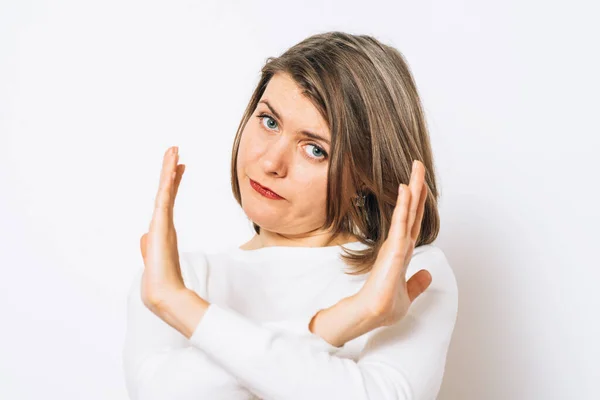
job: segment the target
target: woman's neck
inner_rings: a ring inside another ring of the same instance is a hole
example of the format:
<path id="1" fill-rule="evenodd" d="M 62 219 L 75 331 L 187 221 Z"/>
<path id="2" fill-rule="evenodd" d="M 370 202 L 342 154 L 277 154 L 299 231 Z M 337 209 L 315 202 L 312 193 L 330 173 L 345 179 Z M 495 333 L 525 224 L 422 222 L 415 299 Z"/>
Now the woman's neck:
<path id="1" fill-rule="evenodd" d="M 238 248 L 245 250 L 253 250 L 266 247 L 280 246 L 301 247 L 314 247 L 333 246 L 358 241 L 359 239 L 354 235 L 346 233 L 347 234 L 340 234 L 334 241 L 328 242 L 331 236 L 330 234 L 319 234 L 303 237 L 288 237 L 261 229 L 261 234 L 255 234 L 253 238 Z"/>

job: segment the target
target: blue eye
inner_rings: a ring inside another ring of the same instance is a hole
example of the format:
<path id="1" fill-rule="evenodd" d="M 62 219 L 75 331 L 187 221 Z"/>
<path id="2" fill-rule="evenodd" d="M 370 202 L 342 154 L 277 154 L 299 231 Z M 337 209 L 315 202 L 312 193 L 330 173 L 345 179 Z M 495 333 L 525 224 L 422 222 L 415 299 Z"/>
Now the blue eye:
<path id="1" fill-rule="evenodd" d="M 327 153 L 324 149 L 319 146 L 315 144 L 307 144 L 307 146 L 313 146 L 314 149 L 311 153 L 314 155 L 309 155 L 305 152 L 305 156 L 311 160 L 318 161 L 316 162 L 321 162 L 327 159 L 328 157 Z M 257 117 L 260 121 L 262 126 L 266 128 L 269 132 L 276 129 L 269 127 L 262 123 L 266 119 L 271 121 L 277 126 L 276 120 L 270 115 L 265 113 L 260 113 Z M 316 150 L 317 154 L 315 156 L 314 150 Z"/>
<path id="2" fill-rule="evenodd" d="M 309 144 L 306 146 L 313 146 L 313 150 L 311 153 L 314 155 L 310 157 L 312 158 L 319 159 L 325 159 L 327 155 L 324 151 L 324 150 L 317 146 L 313 144 Z"/>
<path id="3" fill-rule="evenodd" d="M 268 118 L 271 122 L 272 120 L 274 124 L 277 125 L 277 122 L 270 116 L 266 114 L 261 114 L 257 117 L 261 120 L 261 124 L 263 120 L 264 122 L 264 118 Z M 271 130 L 276 129 L 267 126 L 267 129 Z M 264 124 L 263 125 L 264 127 Z"/>

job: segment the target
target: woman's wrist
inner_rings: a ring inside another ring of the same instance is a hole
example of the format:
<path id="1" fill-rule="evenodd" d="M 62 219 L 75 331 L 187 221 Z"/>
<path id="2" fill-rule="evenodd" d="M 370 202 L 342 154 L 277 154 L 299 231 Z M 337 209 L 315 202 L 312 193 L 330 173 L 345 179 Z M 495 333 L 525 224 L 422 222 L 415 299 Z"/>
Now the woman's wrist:
<path id="1" fill-rule="evenodd" d="M 381 326 L 380 320 L 371 313 L 360 301 L 359 297 L 355 295 L 343 299 L 334 305 L 328 308 L 320 310 L 312 319 L 309 324 L 309 330 L 313 333 L 319 336 L 329 343 L 336 347 L 340 347 L 349 341 L 354 339 L 372 330 Z"/>
<path id="2" fill-rule="evenodd" d="M 151 310 L 164 321 L 180 332 L 188 339 L 192 336 L 194 332 L 207 310 L 210 304 L 191 289 L 186 288 L 177 290 L 171 290 L 167 292 L 160 302 L 157 303 Z"/>

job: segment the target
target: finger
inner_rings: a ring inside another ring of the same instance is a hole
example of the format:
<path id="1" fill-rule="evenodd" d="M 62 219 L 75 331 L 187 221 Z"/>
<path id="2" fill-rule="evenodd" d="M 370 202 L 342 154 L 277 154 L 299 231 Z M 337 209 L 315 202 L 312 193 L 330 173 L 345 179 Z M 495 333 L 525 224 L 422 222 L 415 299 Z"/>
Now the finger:
<path id="1" fill-rule="evenodd" d="M 400 244 L 405 237 L 407 232 L 408 210 L 408 205 L 410 201 L 410 192 L 407 185 L 404 184 L 400 184 L 397 202 L 392 215 L 391 226 L 388 235 L 389 240 L 393 243 L 393 248 L 400 245 Z"/>
<path id="2" fill-rule="evenodd" d="M 175 202 L 177 195 L 180 183 L 182 179 L 183 174 L 185 170 L 185 164 L 179 164 L 176 171 L 177 173 L 175 178 L 174 187 L 173 201 Z"/>
<path id="3" fill-rule="evenodd" d="M 177 164 L 178 157 L 177 152 L 177 147 L 175 146 L 167 150 L 164 156 L 159 187 L 155 202 L 155 207 L 151 225 L 158 229 L 168 229 L 168 224 L 172 221 L 173 189 L 175 174 L 175 168 Z"/>
<path id="4" fill-rule="evenodd" d="M 422 163 L 418 160 L 414 160 L 412 168 L 411 176 L 409 186 L 411 193 L 411 201 L 409 207 L 407 229 L 411 232 L 415 222 L 420 201 L 421 194 L 421 190 L 424 180 L 424 167 Z"/>
<path id="5" fill-rule="evenodd" d="M 178 163 L 179 159 L 179 155 L 177 150 L 176 153 L 173 165 L 173 171 L 171 175 L 170 190 L 170 201 L 168 211 L 168 217 L 169 221 L 173 222 L 174 218 L 173 219 L 174 207 L 175 199 L 179 182 L 181 178 L 179 175 L 179 165 Z"/>
<path id="6" fill-rule="evenodd" d="M 145 233 L 140 239 L 140 248 L 143 260 L 144 260 L 145 263 L 146 255 L 146 249 L 147 237 L 147 233 Z"/>
<path id="7" fill-rule="evenodd" d="M 174 165 L 176 157 L 175 151 L 176 147 L 171 147 L 164 153 L 163 159 L 159 182 L 159 187 L 157 195 L 155 199 L 155 208 L 159 208 L 160 206 L 164 206 L 165 200 L 168 200 L 168 192 L 171 187 L 172 175 L 174 171 Z M 165 193 L 167 195 L 165 198 Z"/>
<path id="8" fill-rule="evenodd" d="M 422 221 L 424 212 L 424 206 L 426 201 L 427 193 L 427 186 L 425 182 L 423 182 L 421 188 L 421 192 L 419 196 L 419 202 L 416 214 L 415 220 L 410 231 L 410 237 L 411 245 L 408 252 L 406 253 L 404 262 L 406 266 L 411 259 L 414 251 L 414 246 L 412 243 L 416 244 L 417 239 L 421 230 Z"/>
<path id="9" fill-rule="evenodd" d="M 418 237 L 420 232 L 424 213 L 425 205 L 428 194 L 428 190 L 427 183 L 423 182 L 422 188 L 419 200 L 419 205 L 415 222 L 412 227 L 411 236 L 412 240 L 416 241 Z"/>
<path id="10" fill-rule="evenodd" d="M 411 302 L 426 290 L 432 282 L 432 278 L 430 273 L 426 270 L 420 270 L 411 277 L 407 282 L 407 290 L 409 298 Z"/>

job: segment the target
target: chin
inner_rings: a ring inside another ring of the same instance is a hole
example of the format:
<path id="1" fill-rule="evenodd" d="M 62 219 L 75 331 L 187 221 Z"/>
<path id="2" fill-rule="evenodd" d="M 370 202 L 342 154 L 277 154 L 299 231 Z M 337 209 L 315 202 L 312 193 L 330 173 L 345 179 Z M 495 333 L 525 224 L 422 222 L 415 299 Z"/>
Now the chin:
<path id="1" fill-rule="evenodd" d="M 280 213 L 275 211 L 267 205 L 262 205 L 252 201 L 245 205 L 243 209 L 247 217 L 252 221 L 263 228 L 270 230 L 275 229 L 279 226 L 281 226 L 282 219 Z"/>

